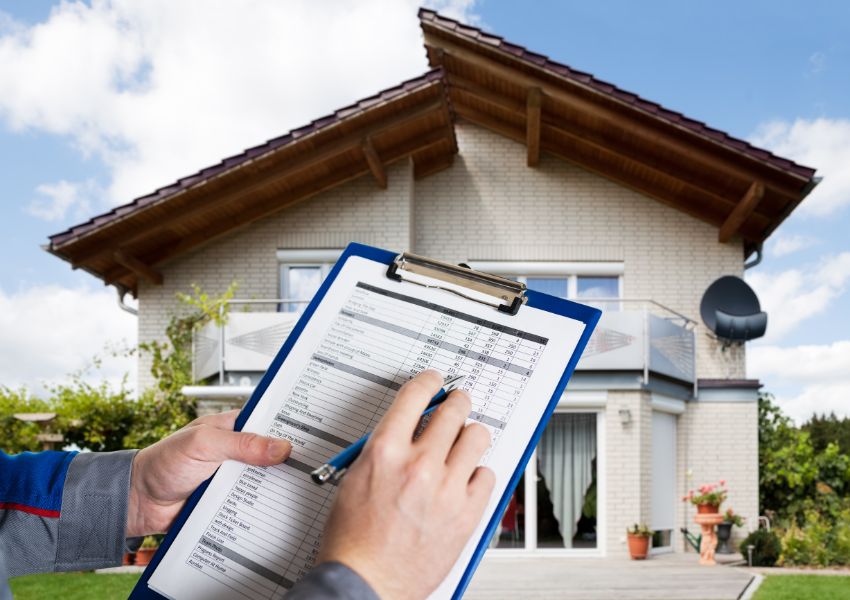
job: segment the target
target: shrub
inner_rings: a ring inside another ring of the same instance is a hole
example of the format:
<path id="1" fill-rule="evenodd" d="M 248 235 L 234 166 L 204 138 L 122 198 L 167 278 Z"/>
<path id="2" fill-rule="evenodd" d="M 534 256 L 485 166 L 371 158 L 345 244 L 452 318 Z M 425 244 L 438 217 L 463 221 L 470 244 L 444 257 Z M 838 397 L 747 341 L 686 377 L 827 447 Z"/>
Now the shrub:
<path id="1" fill-rule="evenodd" d="M 830 549 L 831 525 L 824 520 L 819 513 L 813 510 L 808 510 L 805 514 L 805 524 L 802 528 L 793 522 L 782 537 L 782 552 L 779 563 L 783 565 L 807 565 L 828 566 L 832 561 L 832 553 Z"/>
<path id="2" fill-rule="evenodd" d="M 13 416 L 17 413 L 38 412 L 52 412 L 46 402 L 31 396 L 24 390 L 14 391 L 7 388 L 0 388 L 0 448 L 8 453 L 17 453 L 25 451 L 36 451 L 41 449 L 41 445 L 36 438 L 41 429 L 36 423 L 20 421 Z"/>
<path id="3" fill-rule="evenodd" d="M 834 564 L 843 565 L 850 565 L 850 507 L 840 513 L 833 530 L 833 538 L 832 543 Z"/>
<path id="4" fill-rule="evenodd" d="M 774 566 L 777 562 L 781 554 L 782 548 L 779 537 L 772 531 L 764 529 L 757 529 L 751 533 L 741 541 L 739 549 L 744 559 L 748 560 L 748 545 L 754 545 L 752 556 L 753 566 Z"/>

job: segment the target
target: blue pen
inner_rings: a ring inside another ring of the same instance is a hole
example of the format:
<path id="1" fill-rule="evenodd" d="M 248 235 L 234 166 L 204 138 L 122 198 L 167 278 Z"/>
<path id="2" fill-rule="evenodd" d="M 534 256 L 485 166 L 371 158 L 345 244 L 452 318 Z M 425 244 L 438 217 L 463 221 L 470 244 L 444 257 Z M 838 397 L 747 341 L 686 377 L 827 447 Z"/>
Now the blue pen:
<path id="1" fill-rule="evenodd" d="M 311 473 L 312 480 L 320 485 L 330 481 L 338 481 L 360 454 L 371 434 L 367 434 L 358 440 Z M 447 378 L 444 382 L 443 386 L 431 400 L 422 415 L 424 417 L 432 412 L 445 400 L 449 393 L 457 389 L 462 385 L 465 375 L 458 375 Z"/>

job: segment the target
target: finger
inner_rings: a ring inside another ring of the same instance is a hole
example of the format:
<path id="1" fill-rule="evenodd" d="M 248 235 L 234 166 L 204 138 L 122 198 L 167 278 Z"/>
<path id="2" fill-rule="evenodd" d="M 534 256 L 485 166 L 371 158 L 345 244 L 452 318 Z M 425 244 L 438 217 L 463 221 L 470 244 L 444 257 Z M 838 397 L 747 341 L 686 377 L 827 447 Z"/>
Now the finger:
<path id="1" fill-rule="evenodd" d="M 494 472 L 488 467 L 477 467 L 469 481 L 468 490 L 469 503 L 470 510 L 480 516 L 487 504 L 493 491 L 496 480 Z"/>
<path id="2" fill-rule="evenodd" d="M 467 393 L 460 391 L 453 391 L 445 401 L 435 410 L 424 432 L 416 442 L 417 446 L 421 447 L 425 453 L 439 460 L 441 464 L 445 461 L 457 439 L 471 410 L 471 401 Z"/>
<path id="3" fill-rule="evenodd" d="M 189 451 L 196 458 L 209 462 L 220 463 L 226 460 L 230 459 L 257 466 L 268 466 L 278 464 L 287 458 L 291 451 L 291 444 L 284 440 L 262 436 L 258 434 L 230 431 L 205 425 L 198 428 L 191 441 Z"/>
<path id="4" fill-rule="evenodd" d="M 402 386 L 398 393 L 396 398 L 373 433 L 372 438 L 386 436 L 411 441 L 422 413 L 433 396 L 441 389 L 444 380 L 436 370 L 427 370 L 422 372 Z"/>
<path id="5" fill-rule="evenodd" d="M 207 415 L 196 418 L 185 427 L 194 427 L 200 425 L 208 425 L 218 429 L 234 430 L 235 422 L 240 410 L 235 409 L 225 412 Z"/>
<path id="6" fill-rule="evenodd" d="M 491 436 L 489 430 L 481 424 L 473 423 L 464 428 L 448 455 L 446 462 L 450 472 L 450 477 L 456 478 L 466 484 L 469 480 L 479 461 L 491 443 Z"/>

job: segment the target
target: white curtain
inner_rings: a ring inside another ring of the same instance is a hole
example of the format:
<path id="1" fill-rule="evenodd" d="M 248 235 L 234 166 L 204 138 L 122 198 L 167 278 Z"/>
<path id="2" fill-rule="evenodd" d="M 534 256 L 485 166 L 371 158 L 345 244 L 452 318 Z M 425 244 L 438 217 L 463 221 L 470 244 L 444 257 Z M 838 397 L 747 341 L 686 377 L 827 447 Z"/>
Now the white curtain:
<path id="1" fill-rule="evenodd" d="M 577 524 L 581 516 L 585 495 L 593 479 L 593 461 L 596 455 L 596 415 L 591 413 L 583 414 L 555 414 L 544 431 L 538 449 L 539 465 L 552 501 L 554 515 L 558 521 L 565 547 L 571 547 Z"/>

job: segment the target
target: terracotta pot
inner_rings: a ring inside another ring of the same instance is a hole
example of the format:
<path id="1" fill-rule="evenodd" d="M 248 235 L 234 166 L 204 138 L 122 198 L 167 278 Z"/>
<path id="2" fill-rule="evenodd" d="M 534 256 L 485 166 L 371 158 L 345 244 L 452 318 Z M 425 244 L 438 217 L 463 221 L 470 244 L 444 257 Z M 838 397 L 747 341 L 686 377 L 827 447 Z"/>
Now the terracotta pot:
<path id="1" fill-rule="evenodd" d="M 145 566 L 149 564 L 152 558 L 156 552 L 158 548 L 141 548 L 136 552 L 135 563 L 136 566 Z"/>
<path id="2" fill-rule="evenodd" d="M 711 504 L 697 504 L 697 510 L 698 514 L 713 514 L 719 512 L 719 505 Z"/>
<path id="3" fill-rule="evenodd" d="M 129 566 L 134 564 L 135 556 L 135 552 L 125 552 L 122 559 L 122 566 Z"/>
<path id="4" fill-rule="evenodd" d="M 628 536 L 628 546 L 631 558 L 634 560 L 642 560 L 647 558 L 650 542 L 650 536 L 642 536 L 629 533 Z"/>

